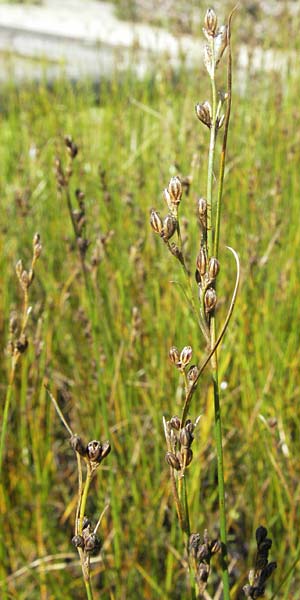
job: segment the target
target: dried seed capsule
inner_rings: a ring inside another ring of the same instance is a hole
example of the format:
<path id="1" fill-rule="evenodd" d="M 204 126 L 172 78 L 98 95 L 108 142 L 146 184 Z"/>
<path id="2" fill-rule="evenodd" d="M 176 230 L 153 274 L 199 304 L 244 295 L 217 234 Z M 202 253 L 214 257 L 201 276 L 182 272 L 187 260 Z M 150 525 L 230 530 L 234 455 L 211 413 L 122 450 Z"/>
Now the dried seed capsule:
<path id="1" fill-rule="evenodd" d="M 181 469 L 181 466 L 179 461 L 175 454 L 171 452 L 167 452 L 165 456 L 165 459 L 169 466 L 170 466 L 174 469 L 179 470 Z"/>
<path id="2" fill-rule="evenodd" d="M 180 455 L 181 455 L 181 461 L 184 466 L 185 464 L 185 467 L 189 466 L 191 462 L 193 457 L 193 453 L 191 449 L 191 448 L 182 447 Z"/>
<path id="3" fill-rule="evenodd" d="M 99 462 L 99 458 L 101 461 L 102 446 L 101 442 L 97 441 L 98 440 L 93 440 L 88 443 L 86 451 L 87 451 L 88 458 L 93 462 Z"/>
<path id="4" fill-rule="evenodd" d="M 189 369 L 187 374 L 188 380 L 192 383 L 193 383 L 197 380 L 199 372 L 199 370 L 197 366 L 196 365 L 192 365 Z"/>
<path id="5" fill-rule="evenodd" d="M 204 24 L 208 34 L 212 36 L 214 36 L 215 33 L 217 28 L 217 18 L 216 14 L 213 9 L 209 8 L 206 13 L 204 21 Z"/>
<path id="6" fill-rule="evenodd" d="M 165 200 L 170 211 L 172 212 L 173 208 L 174 208 L 174 204 L 173 204 L 171 196 L 168 190 L 169 189 L 164 189 L 163 194 Z"/>
<path id="7" fill-rule="evenodd" d="M 16 312 L 13 312 L 10 317 L 9 324 L 9 333 L 12 334 L 16 333 L 16 332 L 18 328 L 18 316 Z"/>
<path id="8" fill-rule="evenodd" d="M 174 365 L 177 365 L 180 359 L 180 354 L 178 348 L 174 346 L 172 346 L 169 351 L 169 357 L 171 361 Z"/>
<path id="9" fill-rule="evenodd" d="M 207 202 L 205 198 L 201 197 L 198 201 L 198 209 L 199 217 L 201 221 L 205 218 L 206 218 L 207 212 Z"/>
<path id="10" fill-rule="evenodd" d="M 221 542 L 218 540 L 214 540 L 209 544 L 209 548 L 212 555 L 218 553 L 221 549 Z"/>
<path id="11" fill-rule="evenodd" d="M 82 536 L 80 535 L 75 535 L 74 537 L 73 535 L 72 541 L 71 539 L 73 545 L 77 548 L 83 548 L 84 546 L 84 540 Z"/>
<path id="12" fill-rule="evenodd" d="M 88 537 L 85 542 L 85 550 L 90 553 L 96 554 L 100 550 L 101 544 L 100 545 L 100 540 L 95 533 L 91 533 Z"/>
<path id="13" fill-rule="evenodd" d="M 185 427 L 181 429 L 179 437 L 182 448 L 189 448 L 192 443 L 194 438 L 191 432 Z"/>
<path id="14" fill-rule="evenodd" d="M 212 280 L 216 278 L 219 272 L 220 268 L 220 264 L 217 258 L 213 257 L 211 257 L 209 261 L 208 270 L 209 278 Z"/>
<path id="15" fill-rule="evenodd" d="M 210 129 L 211 128 L 212 116 L 211 107 L 209 102 L 205 101 L 203 104 L 197 103 L 195 107 L 195 111 L 198 118 L 198 119 Z"/>
<path id="16" fill-rule="evenodd" d="M 100 463 L 111 451 L 111 447 L 109 442 L 107 441 L 102 444 L 102 448 L 100 456 L 98 462 Z"/>
<path id="17" fill-rule="evenodd" d="M 181 422 L 178 416 L 173 416 L 170 420 L 169 422 L 171 427 L 174 429 L 179 431 Z"/>
<path id="18" fill-rule="evenodd" d="M 86 528 L 91 526 L 91 522 L 89 518 L 85 516 L 84 516 L 82 525 L 82 529 L 86 529 Z"/>
<path id="19" fill-rule="evenodd" d="M 180 356 L 180 362 L 183 367 L 184 367 L 191 361 L 192 357 L 192 347 L 190 346 L 185 346 L 182 350 Z"/>
<path id="20" fill-rule="evenodd" d="M 200 563 L 200 564 L 197 571 L 197 581 L 201 582 L 202 583 L 206 583 L 208 579 L 209 573 L 209 565 L 204 563 Z"/>
<path id="21" fill-rule="evenodd" d="M 258 546 L 263 541 L 264 541 L 267 536 L 268 531 L 267 530 L 265 527 L 261 526 L 259 526 L 256 530 L 256 541 Z"/>
<path id="22" fill-rule="evenodd" d="M 173 216 L 168 214 L 164 219 L 163 222 L 163 227 L 161 233 L 162 238 L 166 241 L 170 239 L 172 237 L 176 230 L 177 226 L 177 221 Z"/>
<path id="23" fill-rule="evenodd" d="M 82 440 L 79 435 L 75 434 L 70 439 L 70 444 L 74 451 L 81 455 L 82 456 L 86 456 L 87 452 L 86 446 L 83 444 Z"/>
<path id="24" fill-rule="evenodd" d="M 27 289 L 29 287 L 30 283 L 30 278 L 28 272 L 25 270 L 24 269 L 21 275 L 20 280 L 23 289 Z"/>
<path id="25" fill-rule="evenodd" d="M 201 247 L 198 255 L 196 261 L 197 270 L 198 270 L 201 276 L 205 275 L 207 267 L 206 253 L 204 249 L 204 248 Z"/>
<path id="26" fill-rule="evenodd" d="M 182 186 L 179 176 L 174 176 L 176 177 L 172 177 L 169 183 L 168 190 L 167 190 L 171 199 L 172 203 L 177 204 L 179 204 L 182 196 Z"/>
<path id="27" fill-rule="evenodd" d="M 163 223 L 159 213 L 152 209 L 150 219 L 150 224 L 153 229 L 156 233 L 161 234 L 163 227 Z"/>
<path id="28" fill-rule="evenodd" d="M 37 231 L 34 235 L 33 240 L 33 246 L 38 245 L 40 242 L 40 235 Z"/>
<path id="29" fill-rule="evenodd" d="M 191 534 L 189 538 L 189 548 L 190 550 L 193 554 L 195 558 L 198 550 L 201 544 L 201 537 L 199 533 L 194 533 L 196 534 Z"/>
<path id="30" fill-rule="evenodd" d="M 25 334 L 23 333 L 17 341 L 15 345 L 15 349 L 21 354 L 25 352 L 28 346 L 28 340 Z"/>
<path id="31" fill-rule="evenodd" d="M 39 243 L 34 246 L 34 259 L 36 260 L 40 257 L 42 250 L 42 245 Z"/>
<path id="32" fill-rule="evenodd" d="M 186 429 L 191 433 L 193 433 L 195 426 L 190 419 L 187 419 L 185 425 Z"/>
<path id="33" fill-rule="evenodd" d="M 263 572 L 263 575 L 265 579 L 269 578 L 277 567 L 277 565 L 276 561 L 272 561 L 266 566 Z"/>
<path id="34" fill-rule="evenodd" d="M 23 270 L 23 264 L 21 258 L 17 263 L 15 269 L 16 267 L 16 273 L 20 281 L 21 277 Z"/>
<path id="35" fill-rule="evenodd" d="M 209 561 L 211 556 L 209 549 L 206 543 L 204 543 L 200 545 L 197 552 L 197 560 L 202 562 L 203 561 Z"/>
<path id="36" fill-rule="evenodd" d="M 272 541 L 270 538 L 266 538 L 258 544 L 258 552 L 267 554 L 270 549 L 272 545 Z"/>
<path id="37" fill-rule="evenodd" d="M 205 307 L 206 312 L 208 313 L 212 311 L 215 307 L 216 306 L 217 298 L 216 291 L 212 288 L 208 288 L 205 293 L 204 301 Z"/>

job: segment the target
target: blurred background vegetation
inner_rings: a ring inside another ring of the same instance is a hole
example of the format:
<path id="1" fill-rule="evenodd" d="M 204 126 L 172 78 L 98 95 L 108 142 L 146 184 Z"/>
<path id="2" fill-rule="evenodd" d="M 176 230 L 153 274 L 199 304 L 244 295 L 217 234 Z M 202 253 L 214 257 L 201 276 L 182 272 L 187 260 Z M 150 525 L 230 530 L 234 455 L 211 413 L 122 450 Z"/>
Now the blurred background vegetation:
<path id="1" fill-rule="evenodd" d="M 103 599 L 185 598 L 187 581 L 182 563 L 182 544 L 171 496 L 161 417 L 180 412 L 182 390 L 176 372 L 167 359 L 170 346 L 193 345 L 195 362 L 205 357 L 205 348 L 181 289 L 182 275 L 178 265 L 148 226 L 151 207 L 164 211 L 162 193 L 171 176 L 177 173 L 189 181 L 181 206 L 192 270 L 200 243 L 195 201 L 205 193 L 208 134 L 195 118 L 194 105 L 210 96 L 201 56 L 197 68 L 187 70 L 184 59 L 175 71 L 165 57 L 155 61 L 152 72 L 139 81 L 131 70 L 121 76 L 113 72 L 110 81 L 69 83 L 63 76 L 55 82 L 43 81 L 19 85 L 10 80 L 1 86 L 0 190 L 1 194 L 0 252 L 0 392 L 3 407 L 11 363 L 6 351 L 10 314 L 21 311 L 22 300 L 14 267 L 19 258 L 29 268 L 34 232 L 40 232 L 43 248 L 31 289 L 30 344 L 19 365 L 13 393 L 5 451 L 5 468 L 1 489 L 1 597 L 22 599 L 83 598 L 82 580 L 75 550 L 71 547 L 77 490 L 75 459 L 65 431 L 45 394 L 44 381 L 48 382 L 72 428 L 86 440 L 109 439 L 113 448 L 93 485 L 88 514 L 97 519 L 106 502 L 111 503 L 101 526 L 103 552 L 93 567 L 95 596 Z M 299 436 L 299 279 L 299 162 L 300 158 L 299 59 L 288 54 L 296 45 L 297 18 L 288 9 L 297 2 L 284 3 L 280 20 L 272 14 L 260 21 L 262 3 L 250 2 L 241 7 L 233 25 L 233 55 L 238 56 L 240 43 L 286 50 L 286 67 L 282 72 L 234 66 L 233 101 L 222 223 L 218 314 L 219 324 L 225 317 L 235 280 L 233 260 L 225 246 L 233 246 L 241 256 L 242 280 L 235 312 L 220 352 L 225 465 L 230 555 L 235 559 L 232 575 L 232 597 L 238 599 L 253 561 L 255 527 L 266 524 L 273 541 L 271 556 L 279 565 L 265 597 L 269 598 L 299 556 L 300 447 Z M 192 530 L 218 535 L 218 507 L 212 393 L 208 370 L 202 377 L 191 408 L 191 418 L 203 414 L 193 447 L 194 459 L 189 470 L 190 503 Z M 57 190 L 54 169 L 56 156 L 66 165 L 65 133 L 71 135 L 80 148 L 71 179 L 72 202 L 76 206 L 75 190 L 79 188 L 85 195 L 88 276 L 93 293 L 87 293 L 65 199 Z M 200 23 L 207 5 L 190 1 L 177 22 L 174 1 L 164 13 L 162 1 L 154 22 L 202 35 Z M 132 19 L 154 12 L 150 2 L 117 2 L 119 14 Z M 295 565 L 276 598 L 296 599 L 300 583 L 299 565 Z M 218 582 L 217 562 L 208 589 L 212 596 Z"/>

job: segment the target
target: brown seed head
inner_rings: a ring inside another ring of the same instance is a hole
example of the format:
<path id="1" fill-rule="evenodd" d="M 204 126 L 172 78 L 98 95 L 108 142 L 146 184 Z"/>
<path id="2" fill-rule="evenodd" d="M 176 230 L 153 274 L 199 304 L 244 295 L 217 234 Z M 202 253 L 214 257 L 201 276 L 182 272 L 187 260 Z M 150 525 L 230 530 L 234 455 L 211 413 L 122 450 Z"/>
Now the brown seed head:
<path id="1" fill-rule="evenodd" d="M 164 218 L 163 223 L 163 227 L 161 233 L 162 238 L 166 241 L 167 241 L 172 237 L 176 230 L 177 226 L 177 220 L 171 215 L 169 214 Z"/>
<path id="2" fill-rule="evenodd" d="M 209 102 L 206 100 L 203 104 L 197 103 L 195 107 L 196 114 L 199 120 L 204 124 L 210 129 L 211 127 L 211 107 Z"/>
<path id="3" fill-rule="evenodd" d="M 256 530 L 256 541 L 258 546 L 266 539 L 268 532 L 268 531 L 265 527 L 261 526 L 259 526 Z"/>
<path id="4" fill-rule="evenodd" d="M 197 269 L 201 276 L 205 275 L 207 267 L 206 253 L 204 249 L 204 248 L 201 247 L 198 255 L 196 261 L 196 265 Z"/>
<path id="5" fill-rule="evenodd" d="M 158 212 L 154 210 L 151 211 L 150 220 L 150 224 L 152 228 L 156 233 L 161 234 L 163 227 L 163 223 L 161 218 Z"/>
<path id="6" fill-rule="evenodd" d="M 215 307 L 217 302 L 217 298 L 216 291 L 212 288 L 208 288 L 205 293 L 204 301 L 205 307 L 206 312 L 208 313 L 212 311 Z"/>
<path id="7" fill-rule="evenodd" d="M 214 540 L 209 544 L 209 548 L 212 555 L 217 553 L 220 552 L 221 548 L 221 542 L 218 540 Z"/>
<path id="8" fill-rule="evenodd" d="M 200 219 L 201 220 L 206 217 L 207 213 L 207 202 L 205 198 L 201 197 L 198 201 L 198 211 Z"/>
<path id="9" fill-rule="evenodd" d="M 196 365 L 192 365 L 189 369 L 187 374 L 188 380 L 192 383 L 193 383 L 197 380 L 199 372 L 199 370 L 197 366 Z"/>
<path id="10" fill-rule="evenodd" d="M 16 264 L 16 273 L 19 279 L 20 281 L 21 279 L 21 278 L 23 270 L 23 264 L 21 258 Z"/>
<path id="11" fill-rule="evenodd" d="M 90 553 L 97 553 L 100 549 L 100 540 L 95 533 L 91 533 L 87 538 L 85 541 L 85 550 Z"/>
<path id="12" fill-rule="evenodd" d="M 174 346 L 172 346 L 169 351 L 169 357 L 172 363 L 177 366 L 178 363 L 180 359 L 180 354 L 178 348 Z"/>
<path id="13" fill-rule="evenodd" d="M 217 258 L 213 257 L 211 257 L 209 261 L 208 271 L 209 277 L 212 280 L 214 280 L 217 276 L 219 272 L 220 268 L 220 264 Z"/>
<path id="14" fill-rule="evenodd" d="M 190 346 L 185 346 L 182 350 L 180 356 L 180 362 L 183 367 L 184 367 L 191 361 L 192 357 L 192 347 Z"/>
<path id="15" fill-rule="evenodd" d="M 189 466 L 193 458 L 193 453 L 190 447 L 182 447 L 180 454 L 181 456 L 181 463 L 186 466 L 185 467 Z"/>
<path id="16" fill-rule="evenodd" d="M 191 432 L 185 427 L 183 427 L 180 432 L 180 433 L 179 437 L 182 448 L 188 448 L 190 447 L 192 443 L 194 438 Z"/>
<path id="17" fill-rule="evenodd" d="M 172 177 L 169 183 L 168 190 L 167 190 L 171 199 L 172 203 L 177 204 L 175 205 L 179 204 L 182 196 L 182 185 L 180 180 L 178 176 L 174 176 L 176 177 Z"/>
<path id="18" fill-rule="evenodd" d="M 170 420 L 169 422 L 171 427 L 176 430 L 179 431 L 181 422 L 178 416 L 173 416 Z"/>
<path id="19" fill-rule="evenodd" d="M 89 442 L 86 449 L 88 458 L 93 462 L 98 462 L 101 460 L 102 446 L 101 442 L 96 440 L 94 440 Z"/>
<path id="20" fill-rule="evenodd" d="M 111 451 L 111 447 L 109 442 L 108 441 L 104 441 L 106 442 L 103 442 L 102 447 L 100 458 L 101 459 L 97 462 L 101 462 L 104 458 L 106 458 Z"/>
<path id="21" fill-rule="evenodd" d="M 28 340 L 25 334 L 23 333 L 17 341 L 15 345 L 15 349 L 16 349 L 18 353 L 23 354 L 26 350 L 28 346 Z"/>
<path id="22" fill-rule="evenodd" d="M 84 540 L 82 536 L 80 535 L 75 535 L 74 537 L 73 535 L 72 541 L 71 539 L 73 545 L 77 548 L 83 548 L 84 546 Z"/>
<path id="23" fill-rule="evenodd" d="M 180 470 L 181 468 L 180 462 L 179 461 L 175 454 L 171 452 L 167 452 L 165 456 L 165 459 L 169 466 L 176 470 Z"/>
<path id="24" fill-rule="evenodd" d="M 82 440 L 79 435 L 75 434 L 70 439 L 70 444 L 74 451 L 81 455 L 82 456 L 86 456 L 87 452 L 86 446 L 83 444 Z"/>
<path id="25" fill-rule="evenodd" d="M 213 9 L 209 8 L 206 13 L 204 23 L 206 30 L 209 35 L 214 36 L 215 33 L 217 28 L 217 18 L 216 14 Z"/>

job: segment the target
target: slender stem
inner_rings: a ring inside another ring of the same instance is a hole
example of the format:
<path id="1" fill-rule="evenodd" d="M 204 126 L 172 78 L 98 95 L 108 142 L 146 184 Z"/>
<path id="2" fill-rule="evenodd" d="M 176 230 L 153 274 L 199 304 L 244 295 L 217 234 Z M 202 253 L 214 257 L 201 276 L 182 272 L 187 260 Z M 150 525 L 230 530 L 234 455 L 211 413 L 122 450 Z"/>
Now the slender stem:
<path id="1" fill-rule="evenodd" d="M 91 586 L 90 580 L 85 580 L 85 585 L 86 589 L 87 597 L 88 600 L 93 600 L 93 594 Z"/>
<path id="2" fill-rule="evenodd" d="M 207 189 L 207 250 L 209 259 L 212 255 L 213 245 L 213 235 L 212 224 L 213 220 L 212 213 L 212 195 L 214 158 L 216 135 L 216 113 L 217 109 L 216 96 L 216 87 L 214 73 L 214 67 L 211 76 L 212 100 L 212 115 L 210 133 L 210 140 L 208 160 Z M 212 57 L 212 61 L 214 64 L 214 39 L 212 38 L 211 43 Z"/>
<path id="3" fill-rule="evenodd" d="M 79 514 L 79 519 L 78 532 L 80 536 L 82 533 L 82 527 L 84 515 L 85 515 L 87 499 L 90 486 L 93 476 L 93 474 L 90 466 L 88 462 L 87 465 L 87 474 L 82 494 L 81 503 Z"/>
<path id="4" fill-rule="evenodd" d="M 81 458 L 78 452 L 76 452 L 77 463 L 78 479 L 78 498 L 76 511 L 75 520 L 75 535 L 78 535 L 79 520 L 79 516 L 82 499 L 83 487 L 82 467 L 81 462 Z"/>
<path id="5" fill-rule="evenodd" d="M 2 473 L 3 462 L 4 454 L 4 450 L 6 434 L 8 423 L 9 412 L 12 396 L 14 383 L 16 366 L 20 355 L 19 353 L 12 357 L 12 364 L 9 376 L 9 380 L 6 395 L 4 408 L 3 412 L 3 416 L 1 432 L 0 443 L 0 476 Z"/>
<path id="6" fill-rule="evenodd" d="M 227 105 L 224 126 L 224 131 L 221 154 L 220 161 L 220 166 L 218 182 L 217 204 L 216 211 L 216 222 L 214 244 L 214 255 L 217 259 L 219 250 L 220 225 L 221 219 L 221 209 L 223 189 L 227 143 L 229 125 L 231 110 L 232 86 L 232 71 L 231 38 L 231 20 L 235 9 L 234 8 L 228 19 L 227 40 L 228 45 L 227 72 Z"/>
<path id="7" fill-rule="evenodd" d="M 211 360 L 214 396 L 215 432 L 217 455 L 218 489 L 219 497 L 220 523 L 220 536 L 222 547 L 222 575 L 224 596 L 224 600 L 230 600 L 230 594 L 228 567 L 227 544 L 226 510 L 225 499 L 224 467 L 223 462 L 222 431 L 222 425 L 220 401 L 218 375 L 218 365 L 217 354 L 215 351 Z M 217 258 L 219 251 L 220 224 L 221 218 L 221 207 L 223 188 L 225 165 L 228 132 L 231 107 L 232 71 L 230 40 L 230 27 L 233 10 L 228 21 L 227 37 L 228 51 L 227 78 L 227 106 L 224 129 L 224 133 L 221 153 L 218 186 L 214 242 L 214 254 Z M 211 348 L 215 347 L 216 337 L 216 321 L 214 313 L 210 322 L 211 337 Z"/>
<path id="8" fill-rule="evenodd" d="M 228 570 L 227 547 L 226 509 L 225 500 L 225 493 L 224 472 L 222 438 L 222 426 L 220 400 L 219 392 L 218 371 L 218 366 L 217 353 L 215 352 L 211 359 L 214 399 L 215 427 L 215 433 L 217 456 L 218 491 L 219 496 L 220 526 L 220 533 L 222 557 L 222 576 L 223 584 L 224 600 L 230 600 L 229 577 Z M 211 322 L 211 344 L 214 348 L 216 333 L 216 326 L 215 317 L 212 317 Z"/>
<path id="9" fill-rule="evenodd" d="M 197 377 L 191 386 L 190 385 L 189 391 L 185 399 L 181 420 L 181 428 L 185 421 L 187 416 L 191 400 L 199 379 L 206 366 L 210 362 L 211 358 L 217 349 L 223 338 L 225 334 L 231 318 L 233 312 L 238 290 L 240 278 L 240 266 L 239 259 L 237 254 L 230 246 L 226 247 L 233 253 L 236 263 L 237 272 L 235 285 L 231 301 L 227 315 L 224 323 L 220 333 L 214 345 L 211 349 L 209 353 L 201 365 L 200 364 L 199 371 Z"/>

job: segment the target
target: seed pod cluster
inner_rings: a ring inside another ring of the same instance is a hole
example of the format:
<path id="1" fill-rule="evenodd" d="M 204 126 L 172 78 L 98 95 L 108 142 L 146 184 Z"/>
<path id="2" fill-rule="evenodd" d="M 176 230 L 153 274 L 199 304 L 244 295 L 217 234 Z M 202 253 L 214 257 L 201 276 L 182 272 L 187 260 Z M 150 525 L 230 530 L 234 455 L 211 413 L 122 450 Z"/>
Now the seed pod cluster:
<path id="1" fill-rule="evenodd" d="M 100 550 L 101 544 L 99 537 L 92 531 L 91 526 L 91 522 L 85 517 L 84 517 L 82 529 L 82 535 L 75 535 L 72 539 L 72 543 L 76 548 L 80 548 L 88 554 L 93 555 L 97 554 Z"/>
<path id="2" fill-rule="evenodd" d="M 262 526 L 257 528 L 256 532 L 257 552 L 255 562 L 255 567 L 248 574 L 249 583 L 242 588 L 246 597 L 253 600 L 264 596 L 267 579 L 272 575 L 277 566 L 276 561 L 268 562 L 268 555 L 272 545 L 272 540 L 267 537 L 268 532 L 266 528 Z"/>
<path id="3" fill-rule="evenodd" d="M 193 351 L 191 346 L 186 346 L 179 352 L 178 348 L 174 346 L 172 346 L 169 351 L 169 357 L 171 361 L 179 370 L 184 371 L 187 366 L 190 362 L 192 358 Z"/>
<path id="4" fill-rule="evenodd" d="M 210 571 L 210 563 L 213 555 L 220 551 L 221 547 L 219 540 L 210 540 L 207 530 L 204 531 L 203 540 L 198 532 L 190 535 L 189 542 L 189 550 L 192 557 L 194 558 L 196 566 L 196 580 L 200 593 L 203 593 L 207 585 L 208 578 Z"/>
<path id="5" fill-rule="evenodd" d="M 212 112 L 210 104 L 207 100 L 203 104 L 197 103 L 195 107 L 196 116 L 197 116 L 200 121 L 210 129 L 212 124 Z"/>
<path id="6" fill-rule="evenodd" d="M 156 210 L 152 209 L 150 216 L 150 224 L 155 233 L 159 234 L 163 240 L 167 243 L 178 229 L 178 209 L 181 199 L 183 190 L 181 181 L 179 177 L 177 176 L 171 178 L 168 187 L 164 190 L 163 194 L 169 210 L 168 214 L 163 219 Z M 175 247 L 171 248 L 169 245 L 170 252 L 182 262 L 182 257 L 181 252 L 178 247 L 178 253 Z"/>
<path id="7" fill-rule="evenodd" d="M 25 352 L 28 346 L 28 340 L 26 332 L 26 327 L 29 315 L 33 307 L 28 306 L 29 289 L 34 279 L 35 274 L 34 270 L 36 262 L 40 256 L 42 251 L 41 239 L 39 233 L 35 233 L 33 237 L 33 245 L 31 265 L 29 270 L 24 269 L 22 260 L 17 261 L 15 269 L 24 298 L 23 307 L 24 305 L 23 313 L 22 315 L 14 312 L 10 319 L 9 328 L 9 333 L 8 348 L 9 354 L 17 360 L 21 354 Z"/>
<path id="8" fill-rule="evenodd" d="M 102 443 L 102 442 L 95 440 L 90 441 L 86 446 L 80 437 L 76 434 L 70 438 L 70 443 L 74 451 L 86 458 L 94 465 L 98 466 L 109 453 L 110 453 L 111 449 L 110 443 L 107 441 Z"/>
<path id="9" fill-rule="evenodd" d="M 71 136 L 67 135 L 64 138 L 65 143 L 67 150 L 68 153 L 72 160 L 77 156 L 78 152 L 78 147 L 74 142 Z"/>
<path id="10" fill-rule="evenodd" d="M 215 68 L 217 67 L 228 44 L 228 30 L 226 25 L 223 25 L 218 28 L 217 17 L 213 9 L 208 9 L 205 16 L 203 31 L 208 43 L 205 47 L 204 54 L 204 63 L 210 76 L 213 77 Z"/>
<path id="11" fill-rule="evenodd" d="M 165 460 L 169 466 L 178 471 L 181 471 L 190 465 L 193 455 L 191 448 L 194 438 L 193 433 L 197 422 L 193 423 L 189 418 L 181 428 L 181 422 L 178 416 L 173 416 L 170 420 L 166 422 L 166 427 L 169 443 L 173 451 L 168 451 L 165 456 Z"/>

